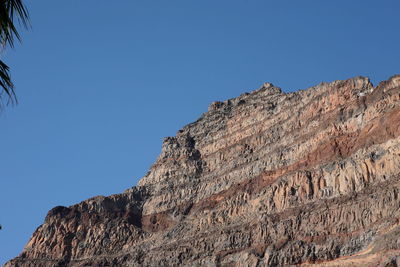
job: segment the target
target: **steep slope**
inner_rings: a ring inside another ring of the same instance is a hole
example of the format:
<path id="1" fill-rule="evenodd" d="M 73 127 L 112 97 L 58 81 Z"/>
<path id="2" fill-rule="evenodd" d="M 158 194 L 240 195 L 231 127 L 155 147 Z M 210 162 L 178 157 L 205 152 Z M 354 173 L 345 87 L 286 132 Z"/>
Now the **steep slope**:
<path id="1" fill-rule="evenodd" d="M 106 197 L 95 197 L 69 207 L 56 207 L 49 212 L 44 223 L 36 230 L 20 256 L 8 262 L 5 266 L 284 266 L 296 265 L 309 266 L 395 266 L 400 259 L 400 209 L 400 76 L 395 76 L 375 87 L 364 77 L 321 84 L 303 91 L 287 94 L 267 82 L 260 89 L 223 102 L 213 102 L 200 119 L 178 131 L 177 136 L 165 138 L 160 156 L 139 184 L 123 193 Z"/>

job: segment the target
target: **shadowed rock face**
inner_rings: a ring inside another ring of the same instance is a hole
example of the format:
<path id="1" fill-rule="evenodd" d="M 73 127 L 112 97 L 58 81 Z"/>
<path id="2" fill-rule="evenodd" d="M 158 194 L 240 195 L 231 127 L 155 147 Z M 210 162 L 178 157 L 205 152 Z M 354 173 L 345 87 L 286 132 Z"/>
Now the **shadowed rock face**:
<path id="1" fill-rule="evenodd" d="M 138 185 L 120 194 L 104 197 L 95 197 L 70 207 L 56 207 L 49 212 L 43 224 L 36 231 L 20 255 L 5 266 L 281 266 L 398 266 L 400 262 L 400 196 L 400 76 L 395 76 L 374 88 L 367 78 L 359 77 L 347 80 L 321 84 L 303 91 L 287 94 L 267 82 L 260 89 L 223 102 L 213 102 L 200 119 L 178 131 L 177 136 L 165 138 L 161 154 L 145 177 L 140 180 Z"/>

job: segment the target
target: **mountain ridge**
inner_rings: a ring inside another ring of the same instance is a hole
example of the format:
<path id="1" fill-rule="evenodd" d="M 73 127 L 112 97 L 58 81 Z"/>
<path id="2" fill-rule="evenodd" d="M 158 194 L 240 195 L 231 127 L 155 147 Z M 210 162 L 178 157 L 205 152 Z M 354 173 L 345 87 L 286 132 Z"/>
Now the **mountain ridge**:
<path id="1" fill-rule="evenodd" d="M 395 238 L 399 236 L 400 146 L 400 75 L 396 75 L 374 87 L 368 78 L 360 76 L 346 80 L 320 84 L 311 88 L 287 94 L 270 83 L 266 83 L 259 89 L 222 102 L 213 102 L 198 120 L 185 126 L 173 137 L 165 137 L 160 155 L 147 173 L 136 186 L 120 194 L 94 197 L 69 207 L 58 206 L 49 211 L 44 222 L 34 233 L 21 255 L 5 264 L 5 266 L 193 266 L 309 266 L 342 266 L 349 263 L 355 266 L 400 264 L 400 247 Z"/>

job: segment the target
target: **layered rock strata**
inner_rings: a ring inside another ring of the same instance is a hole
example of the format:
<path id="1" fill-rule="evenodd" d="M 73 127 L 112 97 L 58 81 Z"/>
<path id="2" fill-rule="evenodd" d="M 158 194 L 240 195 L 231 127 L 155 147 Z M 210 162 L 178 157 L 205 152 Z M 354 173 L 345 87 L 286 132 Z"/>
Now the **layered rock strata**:
<path id="1" fill-rule="evenodd" d="M 302 91 L 287 94 L 267 82 L 260 89 L 223 102 L 214 102 L 198 120 L 179 130 L 176 136 L 165 138 L 161 154 L 147 174 L 137 185 L 121 194 L 95 197 L 69 207 L 56 207 L 49 212 L 43 224 L 36 230 L 20 256 L 8 262 L 5 266 L 398 266 L 400 260 L 400 76 L 395 76 L 375 87 L 364 77 L 322 84 Z"/>

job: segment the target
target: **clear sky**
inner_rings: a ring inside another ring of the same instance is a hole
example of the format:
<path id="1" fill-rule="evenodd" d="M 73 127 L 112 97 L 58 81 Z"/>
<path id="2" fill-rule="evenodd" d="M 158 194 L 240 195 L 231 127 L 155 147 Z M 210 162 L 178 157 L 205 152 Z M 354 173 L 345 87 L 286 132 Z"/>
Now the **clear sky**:
<path id="1" fill-rule="evenodd" d="M 0 205 L 0 223 L 4 226 L 0 233 L 0 264 L 18 254 L 33 232 L 43 221 L 48 210 L 57 205 L 71 205 L 93 196 L 119 193 L 132 186 L 145 174 L 160 152 L 163 137 L 172 136 L 184 125 L 197 119 L 212 101 L 228 99 L 257 88 L 267 81 L 279 86 L 286 92 L 307 88 L 316 84 L 360 75 L 369 77 L 376 83 L 400 72 L 400 21 L 399 16 L 400 4 L 399 0 L 337 0 L 333 1 L 309 0 L 296 1 L 240 0 L 146 0 L 136 1 L 72 0 L 64 1 L 44 0 L 26 1 L 30 13 L 33 30 L 22 32 L 24 42 L 13 50 L 7 50 L 3 58 L 11 67 L 19 101 L 17 106 L 8 108 L 0 114 L 0 162 L 1 166 Z"/>

